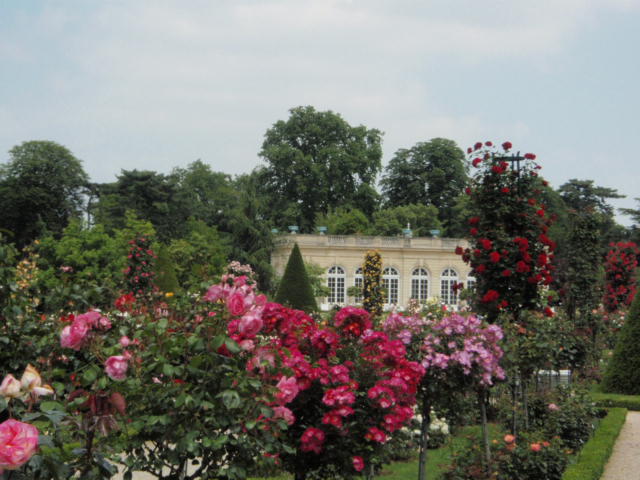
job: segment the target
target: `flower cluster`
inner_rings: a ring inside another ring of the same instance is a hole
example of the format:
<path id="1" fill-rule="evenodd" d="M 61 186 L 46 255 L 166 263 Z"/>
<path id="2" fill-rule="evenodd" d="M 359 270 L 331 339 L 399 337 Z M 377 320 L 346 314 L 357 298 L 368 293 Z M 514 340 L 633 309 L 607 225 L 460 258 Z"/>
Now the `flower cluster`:
<path id="1" fill-rule="evenodd" d="M 497 343 L 504 337 L 501 328 L 496 325 L 483 326 L 482 322 L 475 316 L 463 316 L 455 314 L 444 318 L 431 326 L 431 332 L 425 336 L 422 348 L 423 354 L 422 366 L 427 369 L 428 375 L 439 375 L 438 370 L 442 371 L 453 368 L 459 369 L 463 374 L 481 385 L 488 386 L 492 385 L 495 379 L 501 380 L 505 378 L 505 374 L 498 362 L 504 353 Z"/>
<path id="2" fill-rule="evenodd" d="M 0 395 L 6 399 L 19 398 L 25 399 L 30 396 L 34 398 L 44 395 L 51 395 L 54 393 L 52 388 L 48 385 L 43 385 L 42 380 L 38 371 L 33 366 L 29 364 L 25 369 L 19 382 L 12 374 L 6 375 L 0 385 Z"/>
<path id="3" fill-rule="evenodd" d="M 510 142 L 503 143 L 501 152 L 490 142 L 479 142 L 467 151 L 473 159 L 471 163 L 479 170 L 467 192 L 471 197 L 471 204 L 474 214 L 469 220 L 471 244 L 469 248 L 456 247 L 456 251 L 472 269 L 472 273 L 477 279 L 476 289 L 478 294 L 476 309 L 494 321 L 500 311 L 504 310 L 516 312 L 523 308 L 533 309 L 538 306 L 537 286 L 549 285 L 552 281 L 555 242 L 549 238 L 548 233 L 553 219 L 546 214 L 546 207 L 542 201 L 542 189 L 547 183 L 539 178 L 534 154 L 508 156 L 512 146 Z M 546 313 L 553 315 L 552 311 L 547 308 Z M 511 165 L 512 160 L 517 166 Z"/>
<path id="4" fill-rule="evenodd" d="M 610 244 L 610 249 L 606 257 L 605 270 L 605 294 L 604 301 L 605 309 L 610 312 L 616 311 L 622 306 L 627 306 L 631 304 L 637 290 L 635 276 L 635 271 L 638 264 L 637 260 L 640 250 L 636 244 L 632 242 L 619 242 Z"/>
<path id="5" fill-rule="evenodd" d="M 154 283 L 155 271 L 155 264 L 157 256 L 151 248 L 151 239 L 147 236 L 140 236 L 128 242 L 131 246 L 127 258 L 128 260 L 126 269 L 124 271 L 126 284 L 129 292 L 133 293 L 137 297 L 147 296 L 154 293 L 157 289 Z"/>
<path id="6" fill-rule="evenodd" d="M 76 316 L 70 315 L 71 324 L 64 327 L 60 335 L 60 343 L 63 348 L 70 348 L 77 351 L 81 349 L 89 340 L 90 332 L 95 329 L 104 331 L 109 330 L 112 326 L 110 320 L 99 312 L 94 310 L 91 310 L 85 313 Z"/>
<path id="7" fill-rule="evenodd" d="M 381 278 L 382 272 L 382 258 L 378 251 L 374 250 L 366 252 L 363 268 L 363 307 L 373 316 L 381 315 L 383 303 Z"/>

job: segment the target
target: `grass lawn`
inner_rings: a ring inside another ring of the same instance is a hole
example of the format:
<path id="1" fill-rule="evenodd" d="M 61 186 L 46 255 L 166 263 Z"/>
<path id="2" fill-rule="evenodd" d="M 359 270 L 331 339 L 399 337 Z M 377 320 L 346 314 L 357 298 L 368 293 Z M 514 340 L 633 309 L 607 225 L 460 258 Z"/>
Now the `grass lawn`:
<path id="1" fill-rule="evenodd" d="M 438 449 L 428 451 L 427 476 L 428 480 L 436 480 L 449 463 L 453 452 L 472 441 L 481 442 L 481 430 L 479 426 L 463 427 L 449 443 Z M 397 462 L 384 466 L 382 472 L 375 477 L 385 480 L 404 480 L 413 478 L 417 478 L 418 467 L 417 452 L 416 458 L 405 462 Z M 291 480 L 292 476 L 282 475 L 277 477 L 261 478 L 254 478 L 249 480 Z M 501 435 L 496 426 L 490 425 L 490 432 L 492 439 Z"/>

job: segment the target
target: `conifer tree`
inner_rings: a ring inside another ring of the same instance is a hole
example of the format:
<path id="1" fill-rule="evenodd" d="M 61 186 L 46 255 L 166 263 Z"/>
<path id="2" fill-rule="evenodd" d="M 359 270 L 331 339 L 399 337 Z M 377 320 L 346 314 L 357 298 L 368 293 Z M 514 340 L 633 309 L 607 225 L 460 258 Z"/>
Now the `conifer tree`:
<path id="1" fill-rule="evenodd" d="M 312 287 L 308 277 L 298 244 L 296 243 L 293 248 L 288 261 L 286 268 L 275 297 L 275 301 L 291 308 L 311 312 L 318 310 L 317 304 L 313 294 Z"/>
<path id="2" fill-rule="evenodd" d="M 162 244 L 158 250 L 158 256 L 156 264 L 156 285 L 162 292 L 166 293 L 171 292 L 175 293 L 180 288 L 179 286 L 174 263 L 166 245 Z"/>
<path id="3" fill-rule="evenodd" d="M 605 392 L 633 395 L 640 395 L 640 350 L 637 348 L 640 343 L 640 295 L 636 295 L 632 303 L 624 324 L 618 335 L 617 343 L 603 379 L 602 386 Z"/>

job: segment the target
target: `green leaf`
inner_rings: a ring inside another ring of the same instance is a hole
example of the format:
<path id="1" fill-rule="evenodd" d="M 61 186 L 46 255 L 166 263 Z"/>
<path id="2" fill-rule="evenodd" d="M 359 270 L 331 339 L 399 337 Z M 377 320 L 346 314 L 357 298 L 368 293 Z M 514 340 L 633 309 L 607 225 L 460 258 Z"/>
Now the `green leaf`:
<path id="1" fill-rule="evenodd" d="M 225 390 L 221 395 L 223 403 L 227 409 L 234 409 L 239 407 L 241 402 L 239 394 L 233 390 Z"/>
<path id="2" fill-rule="evenodd" d="M 64 407 L 61 403 L 54 401 L 45 401 L 40 404 L 40 410 L 44 412 L 53 411 L 55 410 L 64 411 Z"/>
<path id="3" fill-rule="evenodd" d="M 224 342 L 225 345 L 230 352 L 236 354 L 234 353 L 238 353 L 242 350 L 239 346 L 233 339 L 227 338 Z"/>
<path id="4" fill-rule="evenodd" d="M 83 374 L 83 378 L 84 382 L 89 383 L 91 383 L 96 380 L 98 374 L 98 370 L 96 366 L 92 366 L 88 368 L 87 369 Z"/>

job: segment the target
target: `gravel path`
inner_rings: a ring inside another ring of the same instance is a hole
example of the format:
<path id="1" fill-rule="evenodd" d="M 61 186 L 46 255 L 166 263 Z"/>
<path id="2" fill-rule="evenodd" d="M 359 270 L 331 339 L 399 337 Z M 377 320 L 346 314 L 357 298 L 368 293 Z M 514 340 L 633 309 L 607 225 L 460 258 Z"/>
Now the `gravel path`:
<path id="1" fill-rule="evenodd" d="M 625 423 L 616 442 L 611 456 L 606 466 L 603 474 L 600 480 L 635 480 L 640 479 L 640 412 L 636 412 L 628 411 Z"/>

